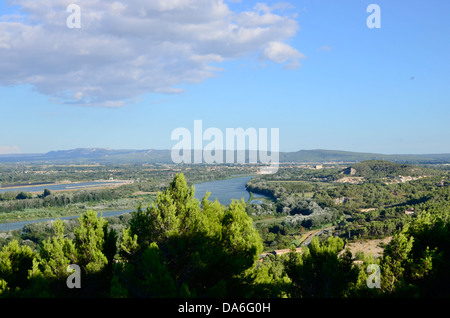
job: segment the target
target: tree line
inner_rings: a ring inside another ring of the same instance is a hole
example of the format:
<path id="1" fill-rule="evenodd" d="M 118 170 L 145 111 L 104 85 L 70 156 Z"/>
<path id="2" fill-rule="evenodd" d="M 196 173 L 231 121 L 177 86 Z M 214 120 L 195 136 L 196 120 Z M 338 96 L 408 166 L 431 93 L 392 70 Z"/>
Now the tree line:
<path id="1" fill-rule="evenodd" d="M 159 191 L 166 187 L 166 184 L 158 184 L 147 182 L 139 182 L 141 183 L 128 184 L 113 188 L 95 189 L 85 189 L 76 191 L 64 192 L 55 192 L 45 189 L 42 194 L 37 195 L 27 192 L 6 192 L 0 194 L 0 213 L 5 213 L 25 210 L 23 209 L 54 207 L 63 207 L 70 204 L 81 203 L 89 203 L 114 200 L 132 196 L 136 191 L 151 192 Z"/>

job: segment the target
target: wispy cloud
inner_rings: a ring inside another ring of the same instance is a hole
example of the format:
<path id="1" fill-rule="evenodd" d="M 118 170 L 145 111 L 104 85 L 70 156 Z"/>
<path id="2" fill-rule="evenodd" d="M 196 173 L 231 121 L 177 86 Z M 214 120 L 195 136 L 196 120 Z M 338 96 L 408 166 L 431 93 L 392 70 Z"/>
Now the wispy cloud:
<path id="1" fill-rule="evenodd" d="M 320 47 L 319 46 L 318 51 L 331 51 L 332 49 L 330 46 L 324 45 Z"/>
<path id="2" fill-rule="evenodd" d="M 0 17 L 0 85 L 32 84 L 39 92 L 65 103 L 91 106 L 120 107 L 135 101 L 137 97 L 147 93 L 183 93 L 175 86 L 186 83 L 197 83 L 214 76 L 221 71 L 220 64 L 225 61 L 258 54 L 265 59 L 282 64 L 287 68 L 297 68 L 303 55 L 285 42 L 297 33 L 298 22 L 286 12 L 291 8 L 287 3 L 272 7 L 260 3 L 247 12 L 233 12 L 224 0 L 168 0 L 136 1 L 78 0 L 77 3 L 81 9 L 81 28 L 69 29 L 65 23 L 69 15 L 66 11 L 67 0 L 16 0 L 11 2 L 19 6 L 21 15 L 4 15 Z"/>
<path id="3" fill-rule="evenodd" d="M 18 146 L 1 146 L 0 144 L 0 154 L 16 154 L 21 153 L 21 152 Z"/>
<path id="4" fill-rule="evenodd" d="M 296 69 L 300 67 L 300 63 L 299 60 L 306 57 L 304 55 L 295 49 L 288 45 L 284 43 L 278 42 L 270 42 L 263 51 L 262 57 L 273 61 L 277 63 L 281 63 L 285 64 L 285 69 Z"/>

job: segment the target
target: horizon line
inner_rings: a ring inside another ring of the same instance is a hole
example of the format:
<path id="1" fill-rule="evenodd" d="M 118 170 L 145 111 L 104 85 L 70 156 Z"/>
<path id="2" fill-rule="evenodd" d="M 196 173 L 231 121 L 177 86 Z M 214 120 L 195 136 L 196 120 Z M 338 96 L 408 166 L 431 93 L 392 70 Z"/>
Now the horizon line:
<path id="1" fill-rule="evenodd" d="M 79 150 L 95 150 L 118 151 L 166 151 L 171 152 L 171 149 L 145 148 L 143 149 L 125 148 L 93 147 L 77 147 L 79 148 L 62 149 L 54 150 L 50 150 L 46 152 L 27 152 L 5 153 L 0 154 L 0 156 L 14 156 L 45 155 L 54 152 L 65 152 Z M 317 148 L 313 149 L 302 149 L 294 151 L 278 151 L 278 153 L 295 153 L 303 151 L 316 151 L 339 152 L 380 155 L 393 156 L 409 156 L 420 155 L 418 156 L 427 155 L 450 155 L 450 152 L 438 152 L 416 153 L 390 153 L 376 152 L 356 151 L 352 150 L 332 149 Z M 252 150 L 248 149 L 242 150 L 231 149 L 233 150 L 223 149 L 213 149 L 216 151 L 224 151 L 222 152 L 231 151 L 254 151 L 258 152 L 260 150 Z M 204 149 L 192 149 L 189 151 L 204 151 Z M 272 153 L 268 148 L 266 151 Z"/>

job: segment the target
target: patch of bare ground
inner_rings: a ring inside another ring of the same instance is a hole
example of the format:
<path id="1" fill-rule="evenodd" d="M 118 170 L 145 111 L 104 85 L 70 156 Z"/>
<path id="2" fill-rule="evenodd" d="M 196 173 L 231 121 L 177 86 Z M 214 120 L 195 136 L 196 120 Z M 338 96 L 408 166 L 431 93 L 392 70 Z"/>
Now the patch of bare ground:
<path id="1" fill-rule="evenodd" d="M 133 196 L 146 195 L 157 194 L 157 192 L 151 192 L 137 191 L 138 192 L 134 192 L 133 195 Z"/>
<path id="2" fill-rule="evenodd" d="M 382 239 L 364 240 L 360 240 L 350 243 L 346 245 L 345 249 L 349 248 L 354 258 L 357 252 L 361 252 L 367 255 L 371 255 L 375 258 L 378 258 L 382 256 L 384 251 L 384 247 L 391 241 L 392 237 L 390 236 Z"/>

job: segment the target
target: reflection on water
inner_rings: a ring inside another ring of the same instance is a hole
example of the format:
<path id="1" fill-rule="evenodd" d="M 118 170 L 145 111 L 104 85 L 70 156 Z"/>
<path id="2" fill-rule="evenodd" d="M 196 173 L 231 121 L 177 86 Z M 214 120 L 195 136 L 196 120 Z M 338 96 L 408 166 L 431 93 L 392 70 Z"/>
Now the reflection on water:
<path id="1" fill-rule="evenodd" d="M 212 193 L 209 197 L 209 201 L 214 201 L 216 198 L 221 204 L 226 205 L 230 204 L 234 198 L 235 199 L 240 200 L 242 197 L 246 203 L 250 198 L 250 194 L 247 190 L 245 186 L 247 182 L 253 178 L 251 175 L 246 177 L 238 177 L 230 179 L 213 181 L 209 182 L 200 183 L 195 185 L 195 191 L 196 189 L 195 197 L 200 200 L 202 199 L 207 191 Z M 262 198 L 267 197 L 263 195 L 253 194 L 254 198 Z M 258 201 L 263 202 L 260 200 L 253 200 L 252 203 L 259 203 L 253 201 Z"/>

